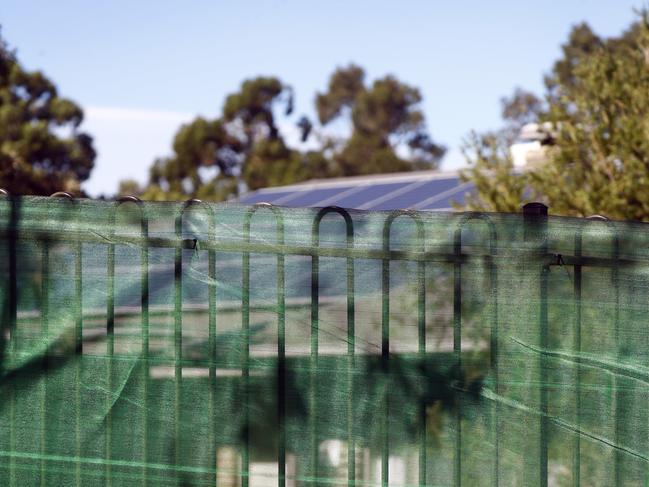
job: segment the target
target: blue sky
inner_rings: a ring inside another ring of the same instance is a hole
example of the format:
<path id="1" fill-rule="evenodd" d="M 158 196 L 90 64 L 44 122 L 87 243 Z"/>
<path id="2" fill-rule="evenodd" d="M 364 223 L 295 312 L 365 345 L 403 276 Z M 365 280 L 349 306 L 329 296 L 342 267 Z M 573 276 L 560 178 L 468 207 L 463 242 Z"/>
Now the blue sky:
<path id="1" fill-rule="evenodd" d="M 634 18 L 633 9 L 642 6 L 641 0 L 566 0 L 525 2 L 513 0 L 403 1 L 260 1 L 207 2 L 119 1 L 104 2 L 68 1 L 3 0 L 0 6 L 1 31 L 27 68 L 43 70 L 57 85 L 61 93 L 77 101 L 87 111 L 83 128 L 93 135 L 99 155 L 91 179 L 83 186 L 92 195 L 114 193 L 119 180 L 130 177 L 144 182 L 152 159 L 169 153 L 173 135 L 178 126 L 198 115 L 217 116 L 226 95 L 236 90 L 243 79 L 261 74 L 275 75 L 294 87 L 297 97 L 296 114 L 313 114 L 314 93 L 325 88 L 327 79 L 336 66 L 354 62 L 366 68 L 369 80 L 390 73 L 419 88 L 424 96 L 423 107 L 432 137 L 450 148 L 442 167 L 450 170 L 464 164 L 457 148 L 469 131 L 498 127 L 500 120 L 499 100 L 517 85 L 541 92 L 543 75 L 560 53 L 560 44 L 565 41 L 572 24 L 585 20 L 601 35 L 618 35 Z M 290 119 L 281 123 L 291 140 Z"/>

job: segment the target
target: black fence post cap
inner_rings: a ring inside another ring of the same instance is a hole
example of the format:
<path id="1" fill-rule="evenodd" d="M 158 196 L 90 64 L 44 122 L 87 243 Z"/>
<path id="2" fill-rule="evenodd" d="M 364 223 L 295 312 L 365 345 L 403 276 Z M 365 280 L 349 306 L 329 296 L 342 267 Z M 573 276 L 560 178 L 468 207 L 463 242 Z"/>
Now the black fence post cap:
<path id="1" fill-rule="evenodd" d="M 531 202 L 526 204 L 522 207 L 524 215 L 529 216 L 548 216 L 548 206 L 540 202 Z"/>

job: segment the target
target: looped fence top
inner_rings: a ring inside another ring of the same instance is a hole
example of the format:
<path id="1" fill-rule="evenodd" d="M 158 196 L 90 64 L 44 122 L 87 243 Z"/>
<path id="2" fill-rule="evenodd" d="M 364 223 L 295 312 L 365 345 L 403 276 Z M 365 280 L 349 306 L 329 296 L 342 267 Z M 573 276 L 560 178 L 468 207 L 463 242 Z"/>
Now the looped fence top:
<path id="1" fill-rule="evenodd" d="M 251 224 L 252 218 L 259 210 L 267 209 L 271 211 L 275 218 L 277 234 L 277 243 L 282 244 L 284 243 L 284 218 L 281 209 L 269 203 L 262 202 L 254 205 L 249 209 L 245 216 L 244 223 L 244 232 L 246 241 L 250 243 L 251 233 Z"/>
<path id="2" fill-rule="evenodd" d="M 353 245 L 354 227 L 352 219 L 348 211 L 342 208 L 334 206 L 331 206 L 320 209 L 316 214 L 312 226 L 312 239 L 314 246 L 318 246 L 320 242 L 320 228 L 323 218 L 327 215 L 333 213 L 340 215 L 344 219 L 345 225 L 345 230 L 347 246 L 349 247 Z"/>

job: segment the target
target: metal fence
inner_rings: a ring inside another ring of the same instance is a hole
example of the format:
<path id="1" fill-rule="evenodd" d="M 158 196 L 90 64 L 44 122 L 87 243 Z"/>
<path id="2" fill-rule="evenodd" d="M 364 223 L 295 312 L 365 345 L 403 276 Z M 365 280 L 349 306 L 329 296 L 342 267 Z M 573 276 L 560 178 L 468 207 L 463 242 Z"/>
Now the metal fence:
<path id="1" fill-rule="evenodd" d="M 234 444 L 233 477 L 243 487 L 263 484 L 251 471 L 251 424 L 259 421 L 256 395 L 263 391 L 274 395 L 272 413 L 261 422 L 272 423 L 277 485 L 393 483 L 432 484 L 431 457 L 443 455 L 431 449 L 431 403 L 425 394 L 415 395 L 415 416 L 416 458 L 406 465 L 405 479 L 393 479 L 390 469 L 398 452 L 391 431 L 404 406 L 395 395 L 390 380 L 380 381 L 376 395 L 362 383 L 369 357 L 358 357 L 357 262 L 370 260 L 380 266 L 380 348 L 376 361 L 376 377 L 391 377 L 398 382 L 413 375 L 418 388 L 431 379 L 427 365 L 432 356 L 451 371 L 452 407 L 446 408 L 444 423 L 453 447 L 444 454 L 453 459 L 447 480 L 454 485 L 512 485 L 512 478 L 526 485 L 555 485 L 549 460 L 552 430 L 562 425 L 562 414 L 552 410 L 553 351 L 548 311 L 552 269 L 561 269 L 571 282 L 570 343 L 578 364 L 569 370 L 575 386 L 561 393 L 575 401 L 571 424 L 564 424 L 570 458 L 554 459 L 569 468 L 570 485 L 586 485 L 581 475 L 584 431 L 581 426 L 585 402 L 582 348 L 582 290 L 585 268 L 610 270 L 615 343 L 620 344 L 620 269 L 638 264 L 636 260 L 621 258 L 617 230 L 610 225 L 613 242 L 610 255 L 583 255 L 582 226 L 572 232 L 575 241 L 571 253 L 550 249 L 545 206 L 529 204 L 519 222 L 524 235 L 515 263 L 510 250 L 491 215 L 475 213 L 447 215 L 447 230 L 453 239 L 434 248 L 427 247 L 426 213 L 396 211 L 383 215 L 380 247 L 356 246 L 355 214 L 334 206 L 313 211 L 308 245 L 285 241 L 285 227 L 296 211 L 263 204 L 243 209 L 243 239 L 234 242 L 215 238 L 214 207 L 194 199 L 177 208 L 174 236 L 152 236 L 145 204 L 130 196 L 109 207 L 113 224 L 103 232 L 61 232 L 20 226 L 22 199 L 8 197 L 2 205 L 6 223 L 1 230 L 7 263 L 4 281 L 3 362 L 16 363 L 29 352 L 38 363 L 31 376 L 46 376 L 59 355 L 70 355 L 63 345 L 52 346 L 50 296 L 56 276 L 52 276 L 51 250 L 61 244 L 69 251 L 73 291 L 68 302 L 73 322 L 73 354 L 83 356 L 90 345 L 97 353 L 91 330 L 104 327 L 105 389 L 114 391 L 120 333 L 116 328 L 117 317 L 136 314 L 139 320 L 138 387 L 134 393 L 138 416 L 131 419 L 135 435 L 129 448 L 118 447 L 124 430 L 124 414 L 113 415 L 114 397 L 107 394 L 98 456 L 87 454 L 89 438 L 83 410 L 88 407 L 83 389 L 89 365 L 73 361 L 70 404 L 72 432 L 57 432 L 49 413 L 52 397 L 59 397 L 46 381 L 28 393 L 39 398 L 36 443 L 24 444 L 26 425 L 17 396 L 21 383 L 20 369 L 4 370 L 6 442 L 2 443 L 6 485 L 23 485 L 26 478 L 45 486 L 53 470 L 76 485 L 92 483 L 176 484 L 228 484 L 218 450 L 223 443 L 223 398 L 219 392 L 224 380 L 218 359 L 219 323 L 217 256 L 222 252 L 240 255 L 240 270 L 240 333 L 232 346 L 239 348 L 237 386 L 242 427 Z M 524 266 L 534 299 L 520 302 L 538 321 L 533 324 L 537 351 L 528 365 L 538 381 L 526 389 L 528 438 L 521 438 L 520 466 L 512 459 L 512 436 L 500 434 L 512 420 L 511 405 L 497 398 L 508 397 L 513 380 L 500 351 L 505 339 L 500 325 L 513 302 L 500 309 L 499 300 L 516 293 L 499 283 L 501 263 Z M 207 255 L 206 354 L 198 360 L 187 356 L 183 330 L 188 311 L 183 296 L 187 250 Z M 164 358 L 153 352 L 152 342 L 161 338 L 150 321 L 157 311 L 150 303 L 151 254 L 154 248 L 173 251 L 172 356 Z M 344 260 L 344 294 L 333 301 L 344 303 L 344 330 L 339 337 L 347 349 L 321 354 L 321 260 L 329 257 Z M 416 350 L 399 354 L 391 346 L 392 263 L 404 261 L 412 265 L 415 297 Z M 452 348 L 444 352 L 427 350 L 427 266 L 442 265 L 451 270 L 444 283 L 451 286 Z M 274 385 L 260 390 L 254 372 L 265 359 L 251 356 L 251 314 L 266 310 L 275 316 L 276 346 L 272 360 Z M 84 246 L 105 246 L 105 324 L 84 311 Z M 117 259 L 125 246 L 139 255 L 139 311 L 119 310 L 116 305 Z M 186 432 L 187 391 L 187 383 L 206 388 L 200 459 L 193 464 L 182 449 L 192 448 Z M 467 275 L 478 268 L 484 282 L 480 325 L 487 333 L 471 344 L 463 335 Z M 21 248 L 28 243 L 35 244 L 28 255 L 40 261 L 40 305 L 21 311 Z M 308 353 L 304 356 L 287 356 L 287 311 L 291 306 L 309 310 Z M 173 389 L 172 408 L 159 411 L 173 425 L 170 446 L 162 456 L 153 418 L 156 384 L 162 380 Z M 257 305 L 250 296 L 256 271 L 254 256 L 261 255 L 274 259 L 274 303 Z M 287 299 L 287 258 L 310 258 L 310 283 L 306 300 Z M 330 466 L 323 467 L 323 441 L 332 439 L 328 408 L 340 422 L 334 438 L 344 443 L 346 480 L 334 476 Z M 362 459 L 370 442 L 359 428 L 359 401 L 377 401 L 371 427 L 379 433 L 375 464 Z M 466 442 L 475 435 L 468 411 L 473 393 L 483 399 L 479 407 L 488 417 L 481 439 L 487 452 L 476 461 L 476 448 Z M 305 383 L 305 432 L 289 425 L 296 393 L 291 377 L 302 370 Z M 138 208 L 140 235 L 114 237 L 116 213 L 126 205 Z M 344 245 L 321 245 L 321 226 L 324 218 L 338 218 L 344 225 Z M 625 415 L 616 411 L 622 406 L 614 383 L 610 415 L 616 423 L 610 445 L 621 445 Z M 255 240 L 253 217 L 262 213 L 275 221 L 274 241 Z M 405 250 L 392 248 L 393 227 L 396 220 L 410 222 L 409 244 Z M 204 213 L 208 238 L 189 236 L 184 222 L 189 214 Z M 625 485 L 624 462 L 630 453 L 612 446 L 614 485 Z M 327 403 L 331 396 L 323 374 L 335 374 L 336 388 L 345 391 L 344 402 Z M 56 455 L 57 435 L 70 435 L 75 451 Z M 476 390 L 464 370 L 477 360 L 482 368 Z M 183 372 L 189 367 L 205 369 L 205 380 L 194 381 Z M 415 364 L 413 371 L 402 374 L 397 366 L 405 356 Z M 173 374 L 162 379 L 151 371 L 164 365 L 173 366 Z M 305 452 L 296 452 L 292 436 L 303 435 Z M 464 471 L 474 468 L 483 471 L 475 484 Z M 49 346 L 38 350 L 21 347 L 34 344 L 34 336 Z M 478 237 L 466 234 L 467 227 L 481 226 Z M 380 465 L 379 472 L 369 475 L 358 470 Z M 290 455 L 301 456 L 287 473 Z M 74 206 L 77 200 L 56 203 Z M 34 204 L 49 205 L 44 198 Z"/>

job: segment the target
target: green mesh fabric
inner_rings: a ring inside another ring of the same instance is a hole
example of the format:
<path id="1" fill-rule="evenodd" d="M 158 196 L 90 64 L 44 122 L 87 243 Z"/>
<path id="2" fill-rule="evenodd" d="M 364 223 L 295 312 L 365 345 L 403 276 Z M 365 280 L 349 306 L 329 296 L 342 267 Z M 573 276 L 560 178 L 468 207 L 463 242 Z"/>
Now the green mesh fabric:
<path id="1" fill-rule="evenodd" d="M 356 212 L 337 209 L 290 209 L 260 206 L 85 201 L 48 198 L 0 199 L 1 334 L 0 339 L 0 485 L 200 485 L 239 486 L 358 485 L 573 486 L 645 485 L 649 477 L 649 306 L 649 233 L 647 225 L 519 215 Z"/>

